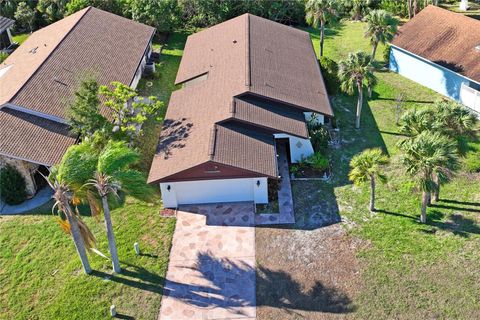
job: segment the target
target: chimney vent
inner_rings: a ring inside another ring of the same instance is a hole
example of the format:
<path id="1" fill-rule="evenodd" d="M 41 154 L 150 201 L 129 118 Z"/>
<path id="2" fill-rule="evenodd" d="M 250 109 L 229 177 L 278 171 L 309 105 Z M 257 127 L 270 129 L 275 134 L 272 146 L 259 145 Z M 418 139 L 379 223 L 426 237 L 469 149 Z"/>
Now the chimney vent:
<path id="1" fill-rule="evenodd" d="M 480 45 L 477 45 L 475 48 L 476 51 L 479 52 L 480 52 Z"/>

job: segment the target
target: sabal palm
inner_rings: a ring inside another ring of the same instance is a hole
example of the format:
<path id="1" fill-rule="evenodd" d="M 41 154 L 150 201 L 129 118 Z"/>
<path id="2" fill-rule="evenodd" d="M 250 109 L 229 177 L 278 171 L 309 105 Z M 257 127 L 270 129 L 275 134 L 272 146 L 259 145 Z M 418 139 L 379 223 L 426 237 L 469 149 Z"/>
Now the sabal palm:
<path id="1" fill-rule="evenodd" d="M 435 131 L 437 128 L 436 115 L 433 109 L 431 108 L 418 109 L 414 108 L 415 109 L 410 109 L 403 114 L 400 119 L 400 126 L 399 131 L 403 134 L 407 135 L 410 139 L 414 138 L 424 131 Z"/>
<path id="2" fill-rule="evenodd" d="M 338 75 L 341 82 L 341 89 L 349 94 L 353 94 L 357 89 L 358 95 L 355 127 L 360 129 L 360 120 L 363 101 L 363 88 L 364 84 L 370 87 L 374 87 L 378 81 L 375 75 L 374 75 L 371 57 L 367 54 L 363 52 L 357 52 L 355 53 L 350 53 L 346 60 L 340 61 Z"/>
<path id="3" fill-rule="evenodd" d="M 436 122 L 438 123 L 438 127 L 443 129 L 444 133 L 452 137 L 456 137 L 460 135 L 470 135 L 474 133 L 478 120 L 474 114 L 461 104 L 457 102 L 448 100 L 440 100 L 435 102 L 433 107 L 436 111 Z"/>
<path id="4" fill-rule="evenodd" d="M 426 222 L 426 208 L 430 198 L 430 194 L 435 190 L 437 186 L 434 180 L 434 175 L 436 175 L 441 179 L 448 179 L 446 170 L 457 164 L 457 150 L 455 141 L 448 137 L 437 132 L 424 131 L 413 139 L 407 139 L 401 146 L 404 153 L 403 162 L 406 168 L 407 173 L 416 179 L 422 192 L 421 220 L 422 224 Z"/>
<path id="5" fill-rule="evenodd" d="M 370 211 L 375 211 L 375 201 L 376 181 L 377 177 L 381 181 L 385 181 L 386 177 L 383 172 L 382 166 L 388 163 L 388 157 L 378 148 L 373 149 L 368 149 L 359 154 L 355 155 L 350 162 L 350 167 L 349 178 L 355 185 L 359 185 L 369 181 L 371 189 L 370 198 L 370 203 L 369 207 Z"/>
<path id="6" fill-rule="evenodd" d="M 366 21 L 367 23 L 366 27 L 365 36 L 370 38 L 370 42 L 372 46 L 372 60 L 375 60 L 376 51 L 379 43 L 385 43 L 392 40 L 397 30 L 398 21 L 394 18 L 387 12 L 383 10 L 372 10 L 366 17 Z"/>
<path id="7" fill-rule="evenodd" d="M 325 24 L 331 20 L 335 18 L 336 14 L 335 9 L 335 2 L 331 0 L 308 0 L 305 5 L 306 13 L 306 22 L 315 28 L 320 28 L 320 56 L 323 56 L 323 52 L 325 32 Z"/>
<path id="8" fill-rule="evenodd" d="M 86 251 L 86 249 L 91 249 L 95 247 L 95 239 L 88 227 L 82 220 L 77 210 L 73 210 L 71 204 L 73 201 L 73 194 L 66 182 L 61 180 L 57 168 L 53 168 L 49 176 L 45 178 L 49 185 L 54 191 L 53 197 L 55 201 L 52 211 L 65 216 L 66 220 L 59 218 L 58 222 L 64 231 L 72 236 L 76 249 L 81 261 L 83 269 L 86 274 L 90 273 L 91 269 Z"/>

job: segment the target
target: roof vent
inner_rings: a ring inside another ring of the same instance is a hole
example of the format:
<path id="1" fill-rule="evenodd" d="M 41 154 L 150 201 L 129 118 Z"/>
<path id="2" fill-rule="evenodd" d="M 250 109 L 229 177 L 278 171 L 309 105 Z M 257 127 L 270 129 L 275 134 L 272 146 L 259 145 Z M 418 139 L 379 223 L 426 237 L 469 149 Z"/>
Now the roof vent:
<path id="1" fill-rule="evenodd" d="M 479 52 L 480 52 L 480 45 L 477 45 L 475 48 L 476 51 Z"/>
<path id="2" fill-rule="evenodd" d="M 233 40 L 233 43 L 236 44 L 237 42 L 237 40 Z"/>
<path id="3" fill-rule="evenodd" d="M 33 48 L 28 52 L 34 54 L 35 54 L 38 48 L 38 46 L 34 48 Z"/>

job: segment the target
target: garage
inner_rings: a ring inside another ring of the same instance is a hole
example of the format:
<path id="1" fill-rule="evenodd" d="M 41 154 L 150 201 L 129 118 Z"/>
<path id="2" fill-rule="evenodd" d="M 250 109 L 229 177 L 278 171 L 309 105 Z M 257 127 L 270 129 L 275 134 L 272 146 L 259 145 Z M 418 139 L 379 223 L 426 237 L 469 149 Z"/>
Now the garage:
<path id="1" fill-rule="evenodd" d="M 179 205 L 188 204 L 216 203 L 227 202 L 234 202 L 253 201 L 256 203 L 268 203 L 268 197 L 267 178 L 263 177 L 257 178 L 222 179 L 208 180 L 188 181 L 165 183 L 160 183 L 164 208 L 175 208 Z"/>

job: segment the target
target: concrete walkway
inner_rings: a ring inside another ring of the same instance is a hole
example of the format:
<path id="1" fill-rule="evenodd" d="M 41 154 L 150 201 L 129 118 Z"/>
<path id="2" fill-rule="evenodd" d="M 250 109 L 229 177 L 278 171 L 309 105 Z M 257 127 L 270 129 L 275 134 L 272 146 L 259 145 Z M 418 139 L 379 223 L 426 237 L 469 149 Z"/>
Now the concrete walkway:
<path id="1" fill-rule="evenodd" d="M 32 210 L 41 206 L 46 203 L 52 198 L 53 192 L 51 188 L 47 186 L 42 189 L 43 190 L 38 191 L 36 195 L 31 199 L 27 200 L 22 203 L 18 205 L 8 205 L 0 200 L 0 215 L 9 215 L 20 214 Z"/>
<path id="2" fill-rule="evenodd" d="M 295 223 L 295 219 L 293 205 L 293 198 L 289 170 L 287 155 L 287 149 L 284 142 L 281 142 L 276 145 L 278 156 L 279 173 L 281 177 L 278 193 L 279 213 L 255 214 L 255 224 L 258 225 L 293 224 Z"/>
<path id="3" fill-rule="evenodd" d="M 255 319 L 256 315 L 255 266 L 255 245 L 254 212 L 253 203 L 233 203 L 184 206 L 179 208 L 164 291 L 159 317 L 160 320 L 203 319 Z"/>

